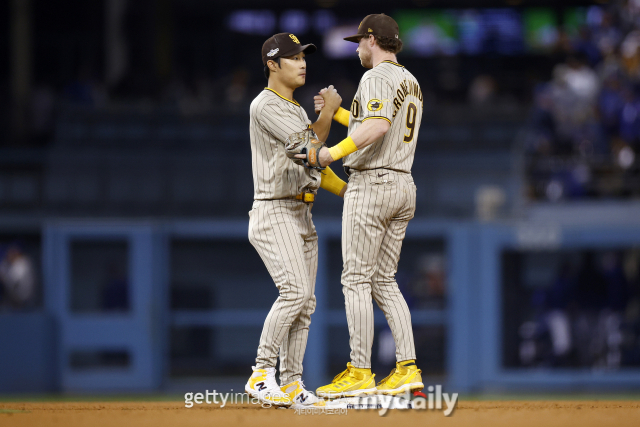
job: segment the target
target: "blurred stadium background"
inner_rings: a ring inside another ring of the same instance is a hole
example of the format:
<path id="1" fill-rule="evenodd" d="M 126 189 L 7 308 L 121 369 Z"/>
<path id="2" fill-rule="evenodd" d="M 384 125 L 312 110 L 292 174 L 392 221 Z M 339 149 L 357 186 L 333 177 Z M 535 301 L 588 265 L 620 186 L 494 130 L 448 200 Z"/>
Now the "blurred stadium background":
<path id="1" fill-rule="evenodd" d="M 321 88 L 334 83 L 348 106 L 363 72 L 352 44 L 341 41 L 366 14 L 385 12 L 398 21 L 405 48 L 398 58 L 421 81 L 425 109 L 414 168 L 419 207 L 407 235 L 397 277 L 412 309 L 419 362 L 430 384 L 444 384 L 446 392 L 479 393 L 522 391 L 602 392 L 640 390 L 640 64 L 640 1 L 462 0 L 410 0 L 356 2 L 351 0 L 213 2 L 200 0 L 9 0 L 0 5 L 0 393 L 162 392 L 242 389 L 253 362 L 263 320 L 278 292 L 246 236 L 252 191 L 248 122 L 249 103 L 265 85 L 259 51 L 266 37 L 285 30 L 320 48 L 308 61 L 308 83 L 294 95 L 312 116 L 312 96 Z M 323 193 L 313 208 L 321 250 L 317 289 L 318 307 L 313 319 L 305 362 L 305 381 L 313 390 L 343 369 L 350 353 L 340 280 L 340 199 Z M 378 311 L 373 370 L 385 377 L 394 363 L 394 343 L 384 319 Z M 329 142 L 342 140 L 346 130 L 335 124 Z"/>

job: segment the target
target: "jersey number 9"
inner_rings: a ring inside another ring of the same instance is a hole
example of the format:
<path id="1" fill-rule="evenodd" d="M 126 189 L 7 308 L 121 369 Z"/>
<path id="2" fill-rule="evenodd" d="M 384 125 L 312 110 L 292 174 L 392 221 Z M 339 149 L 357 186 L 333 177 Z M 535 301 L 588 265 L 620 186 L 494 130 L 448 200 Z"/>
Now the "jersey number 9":
<path id="1" fill-rule="evenodd" d="M 415 130 L 417 111 L 417 106 L 413 103 L 409 103 L 407 110 L 406 121 L 406 127 L 408 131 L 408 135 L 405 132 L 403 141 L 406 143 L 410 143 L 413 139 Z"/>

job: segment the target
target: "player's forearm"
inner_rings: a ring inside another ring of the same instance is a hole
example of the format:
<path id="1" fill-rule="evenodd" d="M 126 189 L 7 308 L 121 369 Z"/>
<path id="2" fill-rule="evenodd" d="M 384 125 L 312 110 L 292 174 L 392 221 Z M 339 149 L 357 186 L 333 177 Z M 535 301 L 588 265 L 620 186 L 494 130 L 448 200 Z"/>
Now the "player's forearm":
<path id="1" fill-rule="evenodd" d="M 311 125 L 312 128 L 318 137 L 320 141 L 326 141 L 329 134 L 332 120 L 332 116 L 330 112 L 322 110 L 319 116 L 317 121 Z"/>
<path id="2" fill-rule="evenodd" d="M 350 136 L 358 149 L 365 148 L 385 135 L 390 127 L 390 125 L 388 121 L 384 119 L 370 119 L 363 122 Z"/>
<path id="3" fill-rule="evenodd" d="M 323 148 L 320 153 L 320 161 L 321 165 L 325 166 L 373 143 L 386 134 L 390 127 L 390 123 L 385 119 L 381 118 L 379 119 L 372 119 L 364 121 L 361 126 L 344 140 L 332 147 L 328 149 Z"/>

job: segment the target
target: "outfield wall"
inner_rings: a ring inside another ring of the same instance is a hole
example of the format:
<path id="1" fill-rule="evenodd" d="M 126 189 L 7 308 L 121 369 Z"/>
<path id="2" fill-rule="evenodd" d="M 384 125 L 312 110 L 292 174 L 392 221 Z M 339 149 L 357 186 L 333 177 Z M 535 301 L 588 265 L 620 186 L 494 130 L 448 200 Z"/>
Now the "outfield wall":
<path id="1" fill-rule="evenodd" d="M 42 307 L 27 313 L 4 313 L 0 318 L 2 333 L 0 392 L 41 391 L 157 391 L 170 388 L 177 378 L 242 376 L 237 367 L 249 369 L 264 317 L 277 293 L 264 267 L 247 241 L 247 221 L 130 221 L 63 220 L 42 222 L 35 228 L 23 225 L 21 229 L 42 234 Z M 537 254 L 571 250 L 635 248 L 640 244 L 640 223 L 631 218 L 609 224 L 519 221 L 485 223 L 415 219 L 408 228 L 399 275 L 405 275 L 404 264 L 421 260 L 419 251 L 442 252 L 446 261 L 446 294 L 443 304 L 417 303 L 412 307 L 413 326 L 422 343 L 417 354 L 429 383 L 443 383 L 447 389 L 459 392 L 502 390 L 539 390 L 632 389 L 640 386 L 640 369 L 620 363 L 614 367 L 512 366 L 505 362 L 504 331 L 513 328 L 505 322 L 505 251 Z M 305 361 L 305 382 L 314 388 L 330 380 L 337 366 L 345 365 L 349 355 L 345 340 L 346 322 L 340 289 L 340 221 L 316 219 L 320 253 L 316 288 L 317 306 L 312 322 Z M 93 291 L 95 260 L 108 259 L 107 265 L 126 264 L 124 278 L 116 274 Z M 119 308 L 118 285 L 126 282 L 126 305 Z M 383 331 L 386 321 L 376 307 L 376 333 Z M 442 330 L 442 355 L 430 355 Z M 206 288 L 197 284 L 213 280 L 213 294 L 197 293 Z M 208 342 L 209 360 L 202 349 L 188 349 L 199 342 Z M 175 342 L 192 335 L 181 351 L 175 350 Z M 375 346 L 374 352 L 382 367 L 383 349 Z M 104 311 L 105 294 L 112 307 Z M 192 304 L 203 299 L 202 307 Z M 197 267 L 203 263 L 211 269 Z"/>

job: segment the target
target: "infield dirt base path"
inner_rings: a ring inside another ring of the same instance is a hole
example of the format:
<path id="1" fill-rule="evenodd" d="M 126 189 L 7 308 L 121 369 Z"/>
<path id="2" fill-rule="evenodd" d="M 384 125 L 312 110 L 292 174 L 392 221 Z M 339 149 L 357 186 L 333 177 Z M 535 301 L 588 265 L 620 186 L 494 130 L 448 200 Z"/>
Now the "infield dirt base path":
<path id="1" fill-rule="evenodd" d="M 220 407 L 215 405 L 197 405 L 190 409 L 184 408 L 184 402 L 138 402 L 22 403 L 14 402 L 0 403 L 0 427 L 39 427 L 53 426 L 68 427 L 83 426 L 145 427 L 185 426 L 190 427 L 238 426 L 243 425 L 266 427 L 298 426 L 303 427 L 342 425 L 349 427 L 364 426 L 453 426 L 498 427 L 605 426 L 640 426 L 640 401 L 564 401 L 560 402 L 538 401 L 487 401 L 467 402 L 461 401 L 451 417 L 446 417 L 439 410 L 391 410 L 382 418 L 375 410 L 349 410 L 347 415 L 297 415 L 294 410 L 274 409 L 265 409 L 249 404 Z"/>

